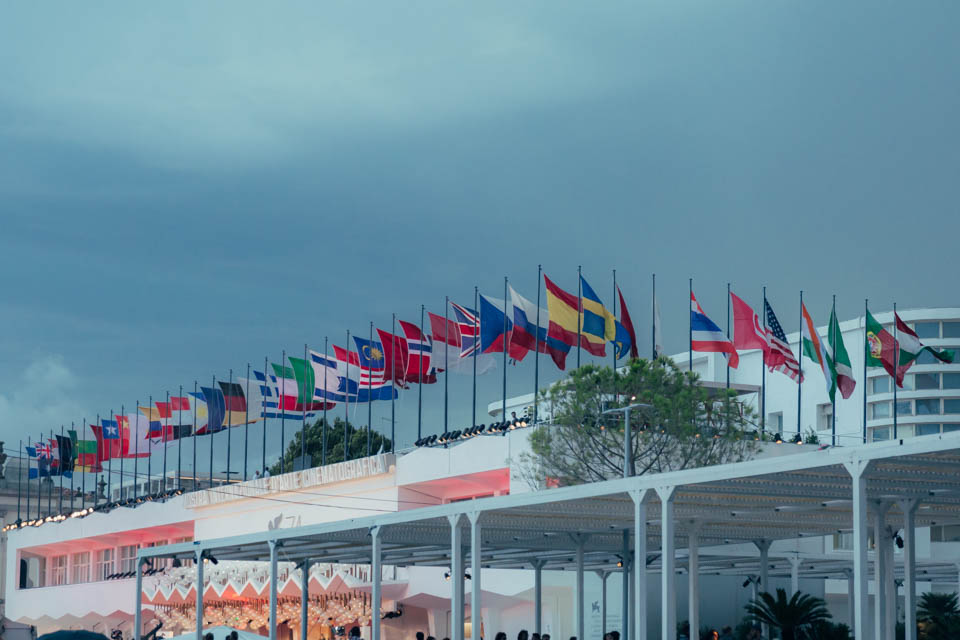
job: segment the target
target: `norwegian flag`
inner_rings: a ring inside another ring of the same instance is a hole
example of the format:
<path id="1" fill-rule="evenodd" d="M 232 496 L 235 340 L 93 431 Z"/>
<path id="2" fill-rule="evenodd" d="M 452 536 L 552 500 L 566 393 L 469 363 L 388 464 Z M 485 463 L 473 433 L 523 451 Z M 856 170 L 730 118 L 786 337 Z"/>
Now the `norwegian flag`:
<path id="1" fill-rule="evenodd" d="M 405 381 L 426 384 L 437 383 L 436 374 L 431 366 L 432 348 L 432 342 L 415 324 L 400 320 L 399 324 L 406 340 L 408 353 L 406 370 L 404 376 Z"/>
<path id="2" fill-rule="evenodd" d="M 778 371 L 787 375 L 795 381 L 803 382 L 803 377 L 799 363 L 793 354 L 784 332 L 769 303 L 764 299 L 765 312 L 767 319 L 767 331 L 770 348 L 764 355 L 765 363 L 771 371 Z"/>

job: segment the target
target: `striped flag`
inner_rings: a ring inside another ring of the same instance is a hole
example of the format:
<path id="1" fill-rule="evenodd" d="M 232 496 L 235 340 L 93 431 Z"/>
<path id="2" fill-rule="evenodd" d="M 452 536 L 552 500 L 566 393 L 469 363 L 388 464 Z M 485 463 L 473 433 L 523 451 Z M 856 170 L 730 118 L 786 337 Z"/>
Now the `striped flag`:
<path id="1" fill-rule="evenodd" d="M 792 352 L 784 331 L 769 303 L 765 299 L 764 303 L 767 320 L 767 329 L 770 347 L 764 356 L 765 363 L 771 371 L 778 371 L 788 376 L 796 382 L 803 382 L 803 377 L 799 362 Z"/>
<path id="2" fill-rule="evenodd" d="M 737 368 L 739 363 L 739 357 L 733 344 L 720 329 L 704 312 L 691 291 L 691 351 L 724 353 L 728 360 L 728 365 L 732 368 Z"/>
<path id="3" fill-rule="evenodd" d="M 836 389 L 836 371 L 825 344 L 818 334 L 814 323 L 804 304 L 801 306 L 802 322 L 802 353 L 819 365 L 824 375 L 828 394 L 831 400 L 834 401 Z"/>

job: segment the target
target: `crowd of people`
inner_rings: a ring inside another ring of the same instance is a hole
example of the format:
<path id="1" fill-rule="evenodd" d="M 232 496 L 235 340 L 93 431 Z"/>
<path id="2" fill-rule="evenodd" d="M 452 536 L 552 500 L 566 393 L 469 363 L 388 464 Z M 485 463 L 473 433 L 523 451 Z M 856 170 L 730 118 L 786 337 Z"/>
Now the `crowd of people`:
<path id="1" fill-rule="evenodd" d="M 710 630 L 706 636 L 707 640 L 733 640 L 733 630 L 730 626 L 726 626 L 719 630 Z M 530 633 L 524 628 L 517 634 L 517 640 L 551 640 L 550 634 Z M 685 627 L 681 627 L 677 640 L 701 640 L 698 638 L 689 638 L 689 626 Z M 603 640 L 620 640 L 620 631 L 610 631 L 603 635 Z M 427 636 L 422 632 L 416 632 L 416 640 L 438 640 L 433 636 Z M 496 633 L 494 640 L 508 640 L 507 634 L 501 631 Z M 757 635 L 751 634 L 751 639 L 756 638 L 759 640 L 759 630 L 753 630 Z M 568 640 L 578 640 L 577 636 L 571 636 Z M 441 640 L 451 640 L 446 637 Z"/>

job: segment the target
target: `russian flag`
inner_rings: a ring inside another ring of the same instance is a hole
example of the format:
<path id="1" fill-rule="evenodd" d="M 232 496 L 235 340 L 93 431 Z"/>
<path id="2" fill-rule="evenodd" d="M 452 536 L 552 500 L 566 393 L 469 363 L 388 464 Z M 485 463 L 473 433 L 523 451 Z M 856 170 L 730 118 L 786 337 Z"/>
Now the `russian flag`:
<path id="1" fill-rule="evenodd" d="M 558 339 L 548 335 L 549 319 L 547 310 L 542 308 L 538 310 L 536 305 L 518 294 L 514 289 L 509 287 L 510 303 L 512 308 L 513 330 L 511 338 L 511 356 L 520 361 L 528 350 L 537 350 L 541 353 L 549 354 L 558 368 L 564 371 L 566 357 L 571 347 Z M 519 357 L 514 356 L 514 347 L 519 347 L 522 351 Z"/>
<path id="2" fill-rule="evenodd" d="M 723 353 L 727 355 L 729 367 L 737 368 L 739 363 L 739 357 L 733 344 L 713 321 L 708 318 L 702 309 L 691 291 L 691 351 Z"/>

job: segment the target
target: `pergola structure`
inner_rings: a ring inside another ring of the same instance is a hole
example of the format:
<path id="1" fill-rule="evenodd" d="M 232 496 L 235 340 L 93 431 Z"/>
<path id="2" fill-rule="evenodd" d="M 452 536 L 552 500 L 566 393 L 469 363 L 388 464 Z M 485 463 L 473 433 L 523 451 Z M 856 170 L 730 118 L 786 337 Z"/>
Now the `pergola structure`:
<path id="1" fill-rule="evenodd" d="M 385 564 L 450 566 L 452 590 L 452 640 L 463 640 L 465 613 L 464 573 L 467 549 L 472 570 L 471 611 L 480 612 L 482 567 L 534 569 L 534 631 L 541 631 L 541 572 L 544 568 L 576 570 L 575 628 L 578 640 L 584 640 L 584 573 L 589 570 L 616 570 L 618 560 L 624 559 L 623 638 L 646 638 L 648 572 L 660 571 L 662 640 L 676 640 L 675 575 L 681 565 L 689 572 L 690 628 L 698 628 L 700 573 L 757 573 L 765 586 L 771 573 L 789 570 L 795 584 L 800 574 L 823 577 L 849 577 L 855 637 L 894 640 L 896 594 L 893 537 L 902 528 L 904 547 L 902 574 L 905 597 L 907 640 L 915 636 L 915 527 L 960 521 L 960 432 L 910 440 L 837 448 L 729 464 L 421 508 L 296 528 L 142 549 L 138 553 L 136 631 L 139 639 L 143 561 L 157 556 L 196 560 L 198 585 L 202 586 L 204 558 L 270 561 L 270 639 L 276 640 L 277 574 L 278 553 L 281 546 L 285 557 L 308 566 L 312 561 L 371 564 L 372 568 L 372 611 L 379 611 L 381 600 L 381 567 Z M 827 535 L 853 530 L 853 558 L 790 559 L 773 563 L 767 554 L 772 541 Z M 699 547 L 745 542 L 756 544 L 756 557 L 712 556 L 701 566 Z M 872 527 L 878 542 L 872 572 L 878 593 L 875 620 L 868 619 L 868 530 Z M 203 588 L 197 588 L 197 640 L 202 640 Z M 381 622 L 375 614 L 372 621 L 372 640 L 381 640 Z M 942 574 L 951 565 L 942 563 L 926 569 Z M 306 638 L 307 610 L 304 605 L 301 624 Z"/>

